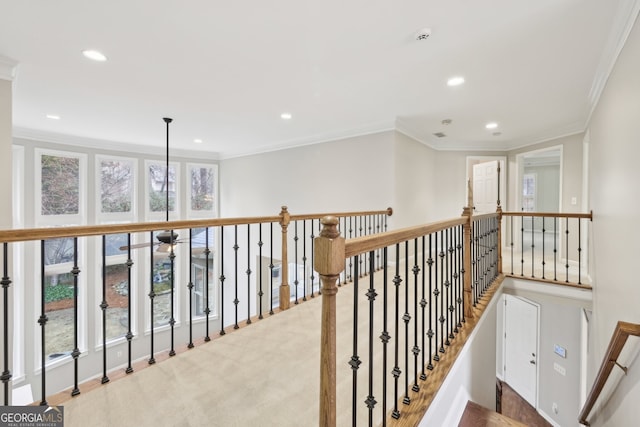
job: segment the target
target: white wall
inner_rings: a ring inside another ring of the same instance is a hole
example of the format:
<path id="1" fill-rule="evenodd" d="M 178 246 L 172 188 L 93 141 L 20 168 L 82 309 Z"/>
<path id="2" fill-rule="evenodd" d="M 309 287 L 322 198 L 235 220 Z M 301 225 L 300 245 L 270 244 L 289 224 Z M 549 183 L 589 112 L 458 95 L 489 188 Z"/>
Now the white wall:
<path id="1" fill-rule="evenodd" d="M 640 199 L 637 186 L 640 181 L 640 122 L 640 25 L 637 20 L 611 74 L 590 122 L 590 165 L 589 198 L 594 214 L 591 262 L 592 276 L 596 284 L 594 288 L 594 311 L 590 336 L 590 350 L 588 368 L 589 386 L 591 384 L 603 357 L 617 320 L 640 323 L 640 288 L 636 269 L 638 256 Z M 591 426 L 626 426 L 637 425 L 640 396 L 640 364 L 636 358 L 635 364 L 630 362 L 628 375 L 624 377 L 608 404 L 599 411 L 597 407 Z M 631 361 L 622 359 L 623 366 Z"/>
<path id="2" fill-rule="evenodd" d="M 282 205 L 288 206 L 289 212 L 295 214 L 385 209 L 393 204 L 394 175 L 393 160 L 393 131 L 312 145 L 237 158 L 223 160 L 220 164 L 221 185 L 220 190 L 221 217 L 255 216 L 260 215 L 277 215 Z"/>
<path id="3" fill-rule="evenodd" d="M 437 152 L 401 133 L 395 132 L 395 182 L 394 225 L 399 228 L 432 222 L 443 218 L 437 216 L 435 193 L 439 190 L 436 184 L 435 168 Z"/>

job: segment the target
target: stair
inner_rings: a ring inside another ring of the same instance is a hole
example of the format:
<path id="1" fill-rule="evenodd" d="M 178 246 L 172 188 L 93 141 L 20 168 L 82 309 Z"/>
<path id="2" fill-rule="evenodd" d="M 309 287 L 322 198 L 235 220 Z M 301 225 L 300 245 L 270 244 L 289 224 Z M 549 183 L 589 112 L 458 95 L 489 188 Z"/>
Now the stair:
<path id="1" fill-rule="evenodd" d="M 481 406 L 471 401 L 468 401 L 460 421 L 457 427 L 500 427 L 517 426 L 527 427 L 527 425 Z"/>

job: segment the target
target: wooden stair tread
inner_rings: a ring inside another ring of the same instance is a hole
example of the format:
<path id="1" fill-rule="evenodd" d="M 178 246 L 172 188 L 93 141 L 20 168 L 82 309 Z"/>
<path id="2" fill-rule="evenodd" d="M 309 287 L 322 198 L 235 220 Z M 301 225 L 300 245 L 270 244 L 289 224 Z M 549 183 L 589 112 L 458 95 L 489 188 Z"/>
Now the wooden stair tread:
<path id="1" fill-rule="evenodd" d="M 464 412 L 458 425 L 458 427 L 507 427 L 511 426 L 520 427 L 526 427 L 526 425 L 496 412 L 483 407 L 471 401 L 468 401 Z"/>

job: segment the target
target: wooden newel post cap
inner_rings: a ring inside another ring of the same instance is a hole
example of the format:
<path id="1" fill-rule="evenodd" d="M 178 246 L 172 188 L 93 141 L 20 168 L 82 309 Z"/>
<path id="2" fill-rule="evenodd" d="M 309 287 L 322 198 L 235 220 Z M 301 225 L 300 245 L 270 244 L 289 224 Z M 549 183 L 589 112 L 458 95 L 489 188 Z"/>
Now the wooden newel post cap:
<path id="1" fill-rule="evenodd" d="M 341 237 L 337 227 L 339 222 L 337 217 L 331 216 L 321 218 L 321 223 L 323 227 L 319 236 L 314 240 L 316 255 L 314 262 L 314 268 L 319 274 L 327 276 L 338 275 L 344 270 L 345 250 L 345 239 Z"/>

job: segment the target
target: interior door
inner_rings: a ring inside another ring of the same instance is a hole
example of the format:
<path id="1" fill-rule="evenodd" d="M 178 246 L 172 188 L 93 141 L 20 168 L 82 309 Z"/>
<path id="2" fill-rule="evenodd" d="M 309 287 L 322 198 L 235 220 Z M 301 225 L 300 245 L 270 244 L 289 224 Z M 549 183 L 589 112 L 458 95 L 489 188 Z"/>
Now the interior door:
<path id="1" fill-rule="evenodd" d="M 538 317 L 539 307 L 535 304 L 521 298 L 505 294 L 505 335 L 504 339 L 505 351 L 505 369 L 504 374 L 505 380 L 515 391 L 535 408 L 537 408 L 538 358 Z"/>
<path id="2" fill-rule="evenodd" d="M 473 165 L 473 198 L 475 209 L 475 213 L 486 213 L 495 212 L 498 198 L 497 192 L 498 172 L 498 160 Z"/>

